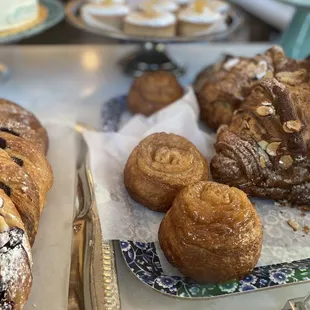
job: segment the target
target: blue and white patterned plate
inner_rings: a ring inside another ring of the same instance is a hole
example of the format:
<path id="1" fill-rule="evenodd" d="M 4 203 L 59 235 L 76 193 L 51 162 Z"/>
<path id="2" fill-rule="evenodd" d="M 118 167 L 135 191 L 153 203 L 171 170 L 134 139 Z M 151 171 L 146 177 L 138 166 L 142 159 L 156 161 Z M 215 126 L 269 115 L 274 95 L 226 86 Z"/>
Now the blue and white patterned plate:
<path id="1" fill-rule="evenodd" d="M 230 294 L 240 293 L 262 289 L 267 289 L 272 287 L 310 281 L 310 258 L 292 262 L 256 267 L 253 272 L 242 279 L 220 284 L 199 284 L 188 278 L 183 276 L 172 276 L 165 274 L 159 256 L 157 252 L 155 243 L 144 243 L 125 240 L 120 242 L 121 251 L 126 262 L 131 271 L 145 284 L 158 291 L 175 297 L 192 298 L 208 298 Z M 120 96 L 110 100 L 104 105 L 102 110 L 103 130 L 108 132 L 117 131 L 123 114 L 126 110 L 126 96 Z"/>
<path id="2" fill-rule="evenodd" d="M 64 11 L 64 7 L 59 1 L 55 0 L 40 0 L 40 3 L 46 7 L 48 11 L 48 16 L 44 22 L 35 26 L 34 27 L 24 31 L 22 31 L 18 33 L 3 37 L 0 37 L 0 44 L 10 43 L 19 41 L 38 34 L 52 27 L 57 24 L 63 19 L 65 15 Z"/>

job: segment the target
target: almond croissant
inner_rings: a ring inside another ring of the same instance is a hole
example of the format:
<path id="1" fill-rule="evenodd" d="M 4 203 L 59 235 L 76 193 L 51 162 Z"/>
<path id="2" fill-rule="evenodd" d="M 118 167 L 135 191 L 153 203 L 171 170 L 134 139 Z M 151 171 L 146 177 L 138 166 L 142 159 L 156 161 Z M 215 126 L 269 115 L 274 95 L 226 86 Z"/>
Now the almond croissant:
<path id="1" fill-rule="evenodd" d="M 254 196 L 287 201 L 297 205 L 310 205 L 310 159 L 309 155 L 310 145 L 310 111 L 309 107 L 310 89 L 310 77 L 307 65 L 302 63 L 289 63 L 284 59 L 280 69 L 273 79 L 265 79 L 255 86 L 250 94 L 240 108 L 234 115 L 230 127 L 224 126 L 219 129 L 215 147 L 217 154 L 211 161 L 211 172 L 214 180 L 237 187 Z"/>

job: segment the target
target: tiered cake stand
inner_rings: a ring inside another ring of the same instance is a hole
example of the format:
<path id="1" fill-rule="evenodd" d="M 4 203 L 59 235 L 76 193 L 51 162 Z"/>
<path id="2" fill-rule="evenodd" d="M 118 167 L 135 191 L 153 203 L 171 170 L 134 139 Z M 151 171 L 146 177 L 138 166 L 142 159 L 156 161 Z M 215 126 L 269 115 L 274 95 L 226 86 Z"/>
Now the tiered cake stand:
<path id="1" fill-rule="evenodd" d="M 219 40 L 227 38 L 230 35 L 241 25 L 242 21 L 241 14 L 237 10 L 232 9 L 226 20 L 227 26 L 225 30 L 210 34 L 201 36 L 183 37 L 164 38 L 144 37 L 139 37 L 129 36 L 121 32 L 104 30 L 86 25 L 80 16 L 79 11 L 84 2 L 81 0 L 71 0 L 66 7 L 66 15 L 69 23 L 78 28 L 107 38 L 125 42 L 136 43 L 140 43 L 140 48 L 134 53 L 121 60 L 120 63 L 125 73 L 136 76 L 140 75 L 146 71 L 151 71 L 160 69 L 172 72 L 176 75 L 181 75 L 184 71 L 184 67 L 181 66 L 168 56 L 166 49 L 166 44 L 177 43 L 203 42 Z"/>
<path id="2" fill-rule="evenodd" d="M 290 24 L 283 34 L 280 43 L 283 47 L 287 55 L 293 58 L 298 59 L 302 59 L 308 57 L 310 54 L 310 0 L 279 0 L 277 1 L 285 3 L 296 6 L 296 11 L 294 16 Z"/>
<path id="3" fill-rule="evenodd" d="M 31 37 L 40 33 L 52 27 L 58 23 L 63 19 L 65 15 L 64 11 L 64 7 L 61 3 L 56 0 L 40 0 L 40 6 L 38 19 L 34 23 L 27 25 L 22 28 L 7 32 L 0 32 L 0 44 L 14 43 L 26 38 Z M 0 82 L 6 81 L 9 77 L 9 69 L 0 59 Z"/>

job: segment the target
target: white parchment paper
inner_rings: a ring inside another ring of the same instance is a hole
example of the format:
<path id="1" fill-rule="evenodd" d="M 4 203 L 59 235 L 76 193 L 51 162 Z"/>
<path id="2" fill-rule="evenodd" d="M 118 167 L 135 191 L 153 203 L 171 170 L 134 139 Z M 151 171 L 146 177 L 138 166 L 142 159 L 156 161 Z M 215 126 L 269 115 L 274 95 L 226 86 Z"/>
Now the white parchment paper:
<path id="1" fill-rule="evenodd" d="M 199 108 L 193 90 L 189 88 L 187 94 L 180 100 L 148 118 L 140 115 L 135 116 L 116 133 L 108 133 L 88 132 L 84 134 L 91 151 L 92 170 L 95 182 L 96 196 L 104 239 L 111 240 L 120 240 L 125 239 L 146 242 L 157 241 L 158 228 L 163 214 L 151 211 L 136 203 L 128 196 L 123 183 L 123 170 L 128 157 L 135 146 L 145 137 L 154 132 L 165 132 L 178 134 L 185 137 L 195 144 L 198 149 L 210 160 L 214 154 L 215 135 L 202 131 L 198 125 Z M 259 265 L 263 265 L 297 260 L 310 257 L 310 235 L 307 235 L 300 230 L 295 233 L 286 221 L 292 219 L 296 220 L 301 226 L 310 225 L 310 213 L 303 217 L 298 209 L 287 207 L 279 207 L 272 201 L 255 199 L 254 203 L 263 223 L 264 233 L 263 247 Z M 164 257 L 160 260 L 164 263 Z"/>
<path id="2" fill-rule="evenodd" d="M 68 127 L 48 123 L 44 124 L 49 134 L 50 142 L 48 157 L 54 173 L 54 185 L 47 197 L 47 203 L 41 217 L 40 222 L 39 229 L 33 249 L 33 284 L 30 297 L 24 308 L 26 310 L 32 310 L 36 309 L 43 310 L 68 310 L 68 296 L 71 253 L 72 223 L 73 222 L 75 182 L 75 165 L 76 161 L 75 140 L 76 137 L 73 129 Z"/>

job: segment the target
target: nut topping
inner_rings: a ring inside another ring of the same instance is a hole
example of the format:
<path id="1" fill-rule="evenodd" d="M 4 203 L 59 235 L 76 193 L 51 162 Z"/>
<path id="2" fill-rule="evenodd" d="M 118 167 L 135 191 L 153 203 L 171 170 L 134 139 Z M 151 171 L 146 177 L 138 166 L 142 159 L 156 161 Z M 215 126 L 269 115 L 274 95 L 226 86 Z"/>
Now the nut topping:
<path id="1" fill-rule="evenodd" d="M 273 115 L 275 114 L 275 110 L 273 106 L 259 106 L 258 108 L 257 106 L 256 113 L 261 116 L 266 116 Z"/>
<path id="2" fill-rule="evenodd" d="M 264 157 L 262 156 L 260 156 L 260 164 L 262 168 L 266 168 L 266 162 Z"/>
<path id="3" fill-rule="evenodd" d="M 243 128 L 250 129 L 250 125 L 249 125 L 248 121 L 244 120 L 243 123 Z"/>
<path id="4" fill-rule="evenodd" d="M 266 61 L 262 60 L 258 63 L 258 64 L 255 70 L 255 75 L 258 80 L 262 79 L 266 74 L 268 69 L 268 65 Z"/>
<path id="5" fill-rule="evenodd" d="M 292 219 L 293 220 L 288 220 L 287 222 L 289 226 L 294 230 L 292 231 L 297 231 L 300 227 L 300 226 L 297 222 L 296 220 Z"/>
<path id="6" fill-rule="evenodd" d="M 268 155 L 272 156 L 276 156 L 277 154 L 276 155 L 277 150 L 279 147 L 281 143 L 282 142 L 271 142 L 273 143 L 269 143 L 266 149 L 266 151 L 268 154 Z"/>
<path id="7" fill-rule="evenodd" d="M 228 60 L 224 63 L 224 65 L 223 66 L 226 71 L 228 71 L 239 63 L 240 59 L 238 58 L 232 58 Z"/>
<path id="8" fill-rule="evenodd" d="M 290 133 L 299 132 L 301 130 L 302 126 L 301 122 L 298 120 L 291 120 L 289 121 L 288 121 L 283 124 L 283 128 L 285 132 Z"/>
<path id="9" fill-rule="evenodd" d="M 282 169 L 286 170 L 290 168 L 293 164 L 293 160 L 291 156 L 289 155 L 285 155 L 281 156 L 281 157 L 279 161 L 279 165 Z"/>
<path id="10" fill-rule="evenodd" d="M 263 140 L 262 140 L 258 142 L 258 145 L 264 150 L 266 150 L 269 143 L 267 141 Z"/>
<path id="11" fill-rule="evenodd" d="M 264 106 L 272 106 L 272 103 L 267 101 L 263 101 L 262 104 Z"/>

